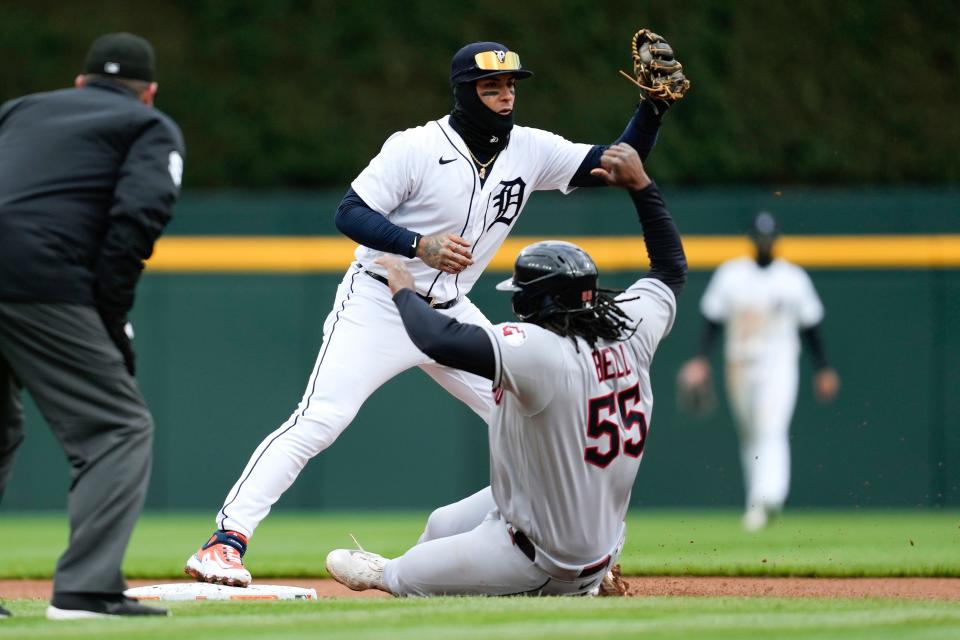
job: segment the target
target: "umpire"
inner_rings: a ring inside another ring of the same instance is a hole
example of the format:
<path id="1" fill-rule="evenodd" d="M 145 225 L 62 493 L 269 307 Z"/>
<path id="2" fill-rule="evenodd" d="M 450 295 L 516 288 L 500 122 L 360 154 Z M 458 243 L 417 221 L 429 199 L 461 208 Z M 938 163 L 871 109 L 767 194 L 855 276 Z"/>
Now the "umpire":
<path id="1" fill-rule="evenodd" d="M 74 88 L 22 96 L 0 106 L 0 500 L 10 473 L 14 451 L 24 438 L 20 388 L 27 388 L 65 452 L 72 470 L 68 499 L 70 530 L 69 546 L 57 563 L 49 619 L 68 619 L 105 615 L 167 615 L 165 610 L 147 607 L 123 597 L 122 559 L 148 489 L 154 424 L 136 383 L 132 333 L 127 320 L 143 265 L 168 221 L 179 192 L 185 151 L 181 131 L 169 117 L 152 107 L 157 91 L 153 49 L 145 39 L 126 33 L 112 33 L 94 40 Z"/>

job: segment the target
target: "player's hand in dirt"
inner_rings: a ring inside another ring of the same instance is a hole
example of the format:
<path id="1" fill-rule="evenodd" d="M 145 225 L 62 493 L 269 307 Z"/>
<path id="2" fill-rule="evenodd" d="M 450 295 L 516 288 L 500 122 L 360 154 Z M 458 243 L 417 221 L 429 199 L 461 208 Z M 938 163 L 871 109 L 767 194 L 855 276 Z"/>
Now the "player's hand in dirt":
<path id="1" fill-rule="evenodd" d="M 599 590 L 598 595 L 602 597 L 622 597 L 627 595 L 629 591 L 629 585 L 623 580 L 620 563 L 613 566 L 605 575 L 601 583 Z"/>
<path id="2" fill-rule="evenodd" d="M 400 289 L 406 289 L 415 290 L 415 280 L 406 267 L 404 263 L 401 259 L 391 255 L 386 255 L 378 258 L 373 262 L 384 267 L 387 271 L 388 284 L 392 294 L 396 294 Z"/>
<path id="3" fill-rule="evenodd" d="M 455 234 L 439 234 L 428 236 L 423 236 L 417 246 L 416 257 L 421 259 L 428 266 L 447 273 L 457 274 L 473 264 L 472 254 L 469 249 L 470 245 L 465 239 Z"/>
<path id="4" fill-rule="evenodd" d="M 813 383 L 815 395 L 818 401 L 825 404 L 833 401 L 838 393 L 840 385 L 840 380 L 838 375 L 834 369 L 828 367 L 820 370 L 815 374 Z"/>
<path id="5" fill-rule="evenodd" d="M 600 167 L 591 170 L 591 175 L 600 178 L 609 185 L 638 191 L 648 186 L 651 182 L 637 153 L 629 144 L 620 143 L 611 146 L 604 151 L 600 160 Z"/>

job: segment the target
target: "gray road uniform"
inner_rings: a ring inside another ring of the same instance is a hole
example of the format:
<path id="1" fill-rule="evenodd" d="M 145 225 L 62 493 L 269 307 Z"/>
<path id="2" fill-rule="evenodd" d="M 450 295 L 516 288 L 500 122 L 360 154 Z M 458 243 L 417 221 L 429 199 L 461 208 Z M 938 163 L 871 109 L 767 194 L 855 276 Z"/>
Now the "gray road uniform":
<path id="1" fill-rule="evenodd" d="M 533 323 L 507 323 L 484 328 L 493 348 L 492 392 L 494 399 L 489 431 L 491 486 L 463 500 L 434 511 L 417 546 L 385 565 L 382 581 L 395 595 L 486 594 L 586 594 L 592 592 L 619 556 L 625 536 L 624 520 L 651 420 L 653 400 L 649 369 L 658 344 L 670 332 L 676 312 L 675 291 L 659 279 L 643 277 L 615 299 L 634 331 L 625 341 L 601 340 L 592 346 L 582 337 L 566 337 Z M 408 331 L 418 314 L 431 313 L 409 290 L 401 290 L 395 298 Z"/>

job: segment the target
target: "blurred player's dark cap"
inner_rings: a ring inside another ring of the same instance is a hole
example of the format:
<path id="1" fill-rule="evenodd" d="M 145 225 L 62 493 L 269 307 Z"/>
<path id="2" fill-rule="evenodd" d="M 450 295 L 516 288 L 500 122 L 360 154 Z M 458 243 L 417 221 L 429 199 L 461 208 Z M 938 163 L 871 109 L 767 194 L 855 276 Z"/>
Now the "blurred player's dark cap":
<path id="1" fill-rule="evenodd" d="M 750 237 L 756 240 L 774 240 L 779 234 L 779 229 L 775 219 L 772 214 L 766 211 L 760 211 L 757 215 L 749 232 Z"/>
<path id="2" fill-rule="evenodd" d="M 519 79 L 529 78 L 533 75 L 532 71 L 522 68 L 518 54 L 510 50 L 507 46 L 500 43 L 487 41 L 468 44 L 459 50 L 454 56 L 451 63 L 451 74 L 450 79 L 451 85 L 475 81 L 482 78 L 508 73 Z"/>
<path id="3" fill-rule="evenodd" d="M 146 39 L 130 33 L 121 32 L 106 34 L 96 39 L 88 51 L 84 65 L 84 73 L 95 74 L 152 82 L 155 75 L 155 59 L 153 47 Z"/>

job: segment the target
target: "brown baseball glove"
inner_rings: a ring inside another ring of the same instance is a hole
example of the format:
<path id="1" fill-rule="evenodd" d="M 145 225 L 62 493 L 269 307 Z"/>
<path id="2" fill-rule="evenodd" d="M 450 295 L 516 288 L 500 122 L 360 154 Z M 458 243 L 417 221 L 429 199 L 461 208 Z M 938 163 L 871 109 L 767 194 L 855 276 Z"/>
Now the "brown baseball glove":
<path id="1" fill-rule="evenodd" d="M 639 87 L 643 99 L 662 102 L 668 106 L 684 97 L 690 86 L 690 81 L 684 76 L 682 63 L 675 59 L 673 50 L 663 37 L 647 29 L 641 29 L 634 34 L 631 43 L 631 55 L 633 62 L 633 76 L 621 70 L 620 74 Z"/>

